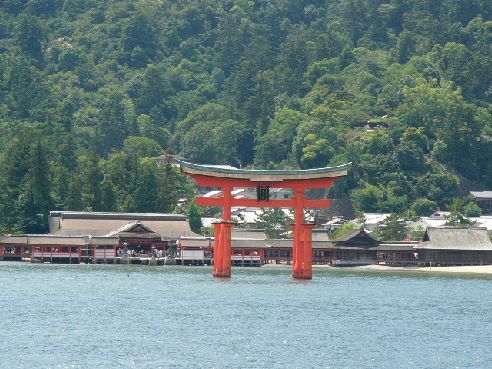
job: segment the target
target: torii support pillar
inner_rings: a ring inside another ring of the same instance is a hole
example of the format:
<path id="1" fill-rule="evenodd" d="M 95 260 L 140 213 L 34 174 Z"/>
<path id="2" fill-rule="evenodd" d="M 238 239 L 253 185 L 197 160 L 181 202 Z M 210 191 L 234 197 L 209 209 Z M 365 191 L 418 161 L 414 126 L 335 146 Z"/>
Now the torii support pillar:
<path id="1" fill-rule="evenodd" d="M 235 223 L 230 221 L 220 221 L 214 223 L 215 233 L 214 256 L 214 268 L 213 277 L 224 277 L 228 278 L 231 277 L 231 230 Z"/>
<path id="2" fill-rule="evenodd" d="M 312 279 L 312 231 L 315 225 L 313 224 L 296 224 L 297 230 L 295 231 L 294 238 L 293 252 L 294 256 L 293 278 L 298 279 Z"/>

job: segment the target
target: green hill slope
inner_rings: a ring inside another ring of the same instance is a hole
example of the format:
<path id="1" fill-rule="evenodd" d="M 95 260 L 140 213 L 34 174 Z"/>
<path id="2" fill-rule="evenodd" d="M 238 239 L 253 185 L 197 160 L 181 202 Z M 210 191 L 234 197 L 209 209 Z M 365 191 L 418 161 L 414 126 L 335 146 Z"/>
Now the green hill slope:
<path id="1" fill-rule="evenodd" d="M 0 224 L 5 231 L 44 231 L 48 209 L 148 211 L 172 211 L 179 197 L 191 197 L 190 185 L 168 166 L 159 168 L 148 158 L 164 153 L 178 153 L 195 162 L 267 168 L 284 167 L 307 168 L 353 162 L 352 174 L 334 190 L 337 194 L 349 193 L 357 210 L 422 213 L 447 206 L 467 188 L 492 187 L 492 2 L 485 0 L 385 0 L 265 0 L 249 1 L 187 0 L 181 1 L 5 0 L 0 3 L 0 86 L 1 166 L 0 177 L 4 190 L 0 199 Z"/>

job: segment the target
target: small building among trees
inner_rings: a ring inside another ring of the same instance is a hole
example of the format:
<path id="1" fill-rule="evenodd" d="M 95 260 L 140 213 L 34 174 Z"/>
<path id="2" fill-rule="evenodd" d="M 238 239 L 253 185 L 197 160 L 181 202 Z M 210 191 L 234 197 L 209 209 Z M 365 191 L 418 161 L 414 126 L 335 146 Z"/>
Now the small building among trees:
<path id="1" fill-rule="evenodd" d="M 477 204 L 483 211 L 485 213 L 492 213 L 492 191 L 470 191 L 470 195 L 474 197 Z"/>

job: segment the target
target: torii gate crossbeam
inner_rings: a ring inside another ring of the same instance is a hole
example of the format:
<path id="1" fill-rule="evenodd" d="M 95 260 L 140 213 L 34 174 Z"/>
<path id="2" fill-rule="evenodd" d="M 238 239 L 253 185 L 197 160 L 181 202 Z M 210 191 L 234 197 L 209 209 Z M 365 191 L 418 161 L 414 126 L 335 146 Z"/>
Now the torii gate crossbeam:
<path id="1" fill-rule="evenodd" d="M 331 167 L 303 170 L 246 170 L 194 164 L 176 159 L 183 173 L 191 177 L 196 181 L 197 185 L 222 188 L 223 196 L 213 198 L 197 197 L 197 205 L 223 207 L 223 216 L 221 221 L 215 223 L 214 272 L 214 277 L 231 277 L 231 230 L 234 224 L 231 214 L 232 206 L 295 208 L 295 218 L 293 248 L 293 277 L 297 279 L 312 279 L 312 230 L 315 225 L 304 223 L 304 208 L 326 208 L 331 205 L 331 201 L 327 199 L 317 200 L 306 199 L 304 195 L 305 190 L 313 188 L 330 188 L 336 180 L 346 175 L 349 164 L 336 167 Z M 232 191 L 234 187 L 257 187 L 257 199 L 233 198 Z M 269 199 L 269 188 L 291 188 L 296 195 L 290 199 Z"/>

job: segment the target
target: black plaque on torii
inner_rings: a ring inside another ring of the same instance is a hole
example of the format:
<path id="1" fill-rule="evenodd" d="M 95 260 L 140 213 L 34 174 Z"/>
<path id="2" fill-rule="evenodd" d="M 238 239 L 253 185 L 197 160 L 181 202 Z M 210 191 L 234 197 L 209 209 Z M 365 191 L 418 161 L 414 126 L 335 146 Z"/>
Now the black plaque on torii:
<path id="1" fill-rule="evenodd" d="M 260 201 L 269 201 L 270 197 L 270 191 L 269 193 L 270 187 L 268 186 L 265 187 L 259 186 L 257 188 L 257 200 Z"/>

